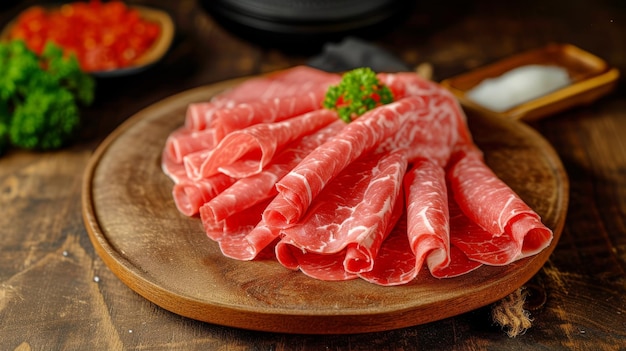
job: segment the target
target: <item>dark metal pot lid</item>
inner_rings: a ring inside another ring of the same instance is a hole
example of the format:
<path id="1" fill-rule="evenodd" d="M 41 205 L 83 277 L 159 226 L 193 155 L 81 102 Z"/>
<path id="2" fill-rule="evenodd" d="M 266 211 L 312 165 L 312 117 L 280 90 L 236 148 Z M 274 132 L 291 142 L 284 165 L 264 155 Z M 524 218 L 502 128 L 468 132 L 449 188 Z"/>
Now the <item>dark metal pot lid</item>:
<path id="1" fill-rule="evenodd" d="M 228 29 L 243 37 L 257 41 L 261 44 L 277 45 L 286 44 L 299 44 L 315 45 L 329 40 L 341 38 L 346 35 L 366 34 L 383 29 L 385 25 L 389 26 L 399 17 L 407 13 L 407 9 L 412 5 L 412 1 L 406 0 L 199 0 L 202 7 L 214 18 Z"/>

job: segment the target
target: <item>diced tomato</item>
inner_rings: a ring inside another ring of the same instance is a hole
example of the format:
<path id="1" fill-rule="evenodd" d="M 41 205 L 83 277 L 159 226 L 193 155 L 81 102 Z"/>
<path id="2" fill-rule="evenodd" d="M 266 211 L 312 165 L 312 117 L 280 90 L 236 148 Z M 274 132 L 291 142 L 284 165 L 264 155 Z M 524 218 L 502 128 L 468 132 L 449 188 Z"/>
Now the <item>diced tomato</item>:
<path id="1" fill-rule="evenodd" d="M 76 2 L 65 4 L 56 9 L 47 11 L 42 7 L 37 6 L 29 8 L 19 16 L 10 33 L 11 39 L 23 39 L 31 50 L 41 54 L 47 41 L 51 41 L 76 55 L 83 70 L 90 72 L 108 70 L 130 66 L 136 60 L 142 56 L 154 43 L 160 34 L 161 29 L 158 24 L 142 19 L 138 11 L 127 6 L 121 1 L 114 0 L 103 3 L 98 0 L 91 0 L 87 2 Z"/>

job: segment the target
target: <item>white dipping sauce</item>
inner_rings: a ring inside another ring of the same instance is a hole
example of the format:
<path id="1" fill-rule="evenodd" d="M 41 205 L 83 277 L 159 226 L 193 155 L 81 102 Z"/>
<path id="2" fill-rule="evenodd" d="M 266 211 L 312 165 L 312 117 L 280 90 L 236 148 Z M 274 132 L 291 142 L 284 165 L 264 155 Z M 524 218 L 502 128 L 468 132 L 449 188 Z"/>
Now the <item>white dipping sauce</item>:
<path id="1" fill-rule="evenodd" d="M 537 65 L 533 64 L 513 69 L 496 78 L 489 78 L 484 80 L 466 93 L 467 97 L 477 103 L 493 111 L 502 112 L 522 103 L 539 97 L 570 84 L 571 80 L 567 72 L 564 68 L 556 66 Z"/>

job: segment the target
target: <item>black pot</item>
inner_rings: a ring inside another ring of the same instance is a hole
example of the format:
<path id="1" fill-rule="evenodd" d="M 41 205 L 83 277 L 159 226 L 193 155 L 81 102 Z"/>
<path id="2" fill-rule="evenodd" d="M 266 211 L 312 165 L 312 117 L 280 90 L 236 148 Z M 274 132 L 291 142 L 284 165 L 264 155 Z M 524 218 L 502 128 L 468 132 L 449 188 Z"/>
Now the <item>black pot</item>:
<path id="1" fill-rule="evenodd" d="M 260 45 L 273 46 L 282 46 L 294 48 L 316 48 L 323 43 L 332 40 L 337 40 L 348 35 L 368 36 L 383 32 L 390 28 L 406 15 L 413 2 L 409 0 L 199 0 L 202 7 L 218 22 L 238 35 L 254 41 Z"/>

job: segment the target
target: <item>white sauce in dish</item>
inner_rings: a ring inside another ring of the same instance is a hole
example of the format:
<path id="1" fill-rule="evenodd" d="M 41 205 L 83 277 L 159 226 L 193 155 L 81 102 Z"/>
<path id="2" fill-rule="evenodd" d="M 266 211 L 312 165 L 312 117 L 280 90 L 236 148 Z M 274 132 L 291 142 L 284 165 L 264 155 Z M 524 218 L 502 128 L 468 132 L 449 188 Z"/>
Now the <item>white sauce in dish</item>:
<path id="1" fill-rule="evenodd" d="M 542 96 L 546 94 L 571 84 L 571 80 L 566 69 L 562 67 L 532 64 L 518 67 L 507 72 L 498 77 L 486 79 L 470 90 L 466 94 L 468 98 L 484 107 L 496 112 L 502 112 L 523 103 Z"/>

